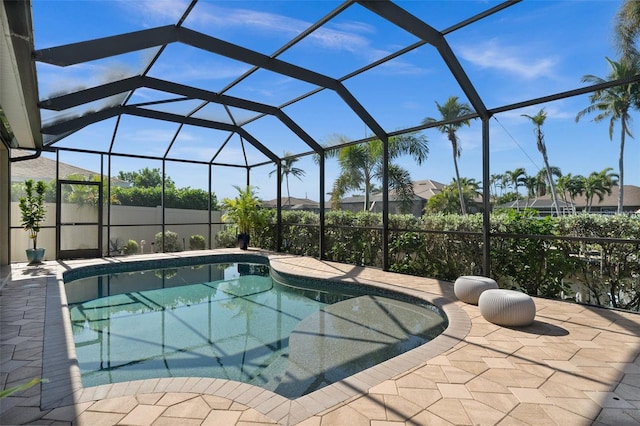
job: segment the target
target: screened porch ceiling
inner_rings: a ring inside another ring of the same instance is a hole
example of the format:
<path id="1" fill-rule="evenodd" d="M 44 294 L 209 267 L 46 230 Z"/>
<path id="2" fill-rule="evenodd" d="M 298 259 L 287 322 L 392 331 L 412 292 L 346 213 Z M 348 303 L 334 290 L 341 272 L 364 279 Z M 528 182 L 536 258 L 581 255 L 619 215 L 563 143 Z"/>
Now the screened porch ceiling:
<path id="1" fill-rule="evenodd" d="M 503 107 L 546 96 L 552 93 L 511 92 L 507 97 L 485 82 L 484 75 L 495 72 L 490 63 L 483 66 L 472 61 L 474 39 L 490 40 L 500 27 L 510 24 L 514 43 L 535 41 L 535 34 L 518 32 L 518 19 L 539 20 L 543 32 L 547 13 L 570 13 L 572 7 L 589 7 L 589 2 L 549 9 L 547 2 L 460 2 L 460 7 L 443 13 L 446 2 L 389 1 L 303 2 L 215 2 L 195 0 L 188 2 L 155 2 L 157 10 L 98 13 L 86 11 L 87 2 L 35 2 L 33 9 L 35 53 L 43 150 L 63 149 L 247 167 L 276 162 L 285 155 L 299 156 L 374 138 L 383 140 L 393 135 L 424 129 L 423 118 L 438 115 L 433 94 L 445 88 L 475 110 L 473 117 L 487 118 Z M 585 70 L 576 70 L 575 80 L 553 85 L 554 91 L 573 90 Z M 49 20 L 46 7 L 65 8 L 64 19 Z M 575 44 L 571 36 L 558 31 L 558 43 Z M 147 132 L 146 142 L 132 142 L 132 135 Z M 602 55 L 592 57 L 593 63 L 603 63 Z M 133 2 L 143 8 L 155 3 Z M 487 47 L 486 43 L 477 46 L 478 52 Z M 110 25 L 97 25 L 110 19 Z"/>

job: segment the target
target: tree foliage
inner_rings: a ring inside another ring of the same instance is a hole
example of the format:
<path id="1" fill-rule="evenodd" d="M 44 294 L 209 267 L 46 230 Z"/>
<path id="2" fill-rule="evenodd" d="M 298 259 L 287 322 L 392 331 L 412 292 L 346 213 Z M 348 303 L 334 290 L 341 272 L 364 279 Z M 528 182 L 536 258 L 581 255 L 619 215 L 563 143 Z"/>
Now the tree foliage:
<path id="1" fill-rule="evenodd" d="M 618 213 L 622 213 L 624 205 L 624 151 L 626 136 L 633 137 L 629 127 L 631 119 L 630 112 L 632 108 L 638 108 L 640 103 L 640 84 L 636 81 L 629 83 L 595 91 L 589 97 L 590 105 L 578 113 L 575 119 L 577 123 L 584 115 L 595 113 L 592 121 L 597 122 L 609 120 L 609 139 L 613 140 L 614 127 L 616 122 L 620 121 L 620 140 L 618 162 L 618 174 L 620 189 L 618 199 Z M 640 57 L 634 55 L 630 57 L 624 57 L 618 62 L 605 58 L 611 68 L 606 80 L 594 75 L 584 75 L 581 81 L 592 84 L 597 84 L 620 79 L 630 79 L 640 73 Z"/>
<path id="2" fill-rule="evenodd" d="M 376 190 L 375 183 L 381 181 L 384 169 L 383 156 L 383 143 L 379 140 L 374 140 L 370 142 L 346 146 L 337 150 L 327 150 L 327 157 L 337 157 L 341 171 L 332 188 L 331 201 L 333 207 L 337 208 L 340 199 L 349 191 L 362 191 L 364 195 L 363 211 L 371 208 L 370 197 Z M 390 189 L 394 190 L 400 202 L 400 208 L 407 210 L 412 206 L 414 194 L 413 187 L 409 172 L 405 169 L 392 161 L 406 154 L 419 164 L 426 160 L 429 151 L 427 138 L 419 134 L 406 134 L 390 138 L 388 142 L 389 161 L 388 168 Z"/>
<path id="3" fill-rule="evenodd" d="M 129 182 L 135 187 L 142 188 L 146 188 L 161 187 L 163 182 L 162 175 L 159 168 L 155 168 L 151 169 L 146 167 L 137 171 L 129 171 L 131 172 L 119 171 L 117 178 Z M 175 188 L 175 184 L 170 177 L 166 176 L 164 180 L 165 188 Z"/>
<path id="4" fill-rule="evenodd" d="M 438 125 L 439 131 L 446 135 L 452 147 L 454 166 L 456 178 L 456 182 L 460 183 L 460 176 L 457 159 L 460 158 L 462 150 L 459 139 L 457 135 L 457 131 L 464 126 L 470 126 L 470 120 L 466 119 L 460 120 L 459 119 L 474 112 L 468 104 L 458 101 L 458 96 L 450 96 L 442 106 L 436 101 L 437 108 L 441 115 L 441 120 L 446 123 Z M 458 194 L 462 215 L 467 213 L 462 185 L 458 184 Z M 428 117 L 422 121 L 426 124 L 438 121 L 436 118 Z"/>

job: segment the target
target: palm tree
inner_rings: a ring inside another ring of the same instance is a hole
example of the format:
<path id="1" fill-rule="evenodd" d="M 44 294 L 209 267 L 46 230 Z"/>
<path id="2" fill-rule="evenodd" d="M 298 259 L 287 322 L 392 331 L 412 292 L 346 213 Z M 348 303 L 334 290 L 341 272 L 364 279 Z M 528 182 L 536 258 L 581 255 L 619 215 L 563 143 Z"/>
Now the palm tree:
<path id="1" fill-rule="evenodd" d="M 334 183 L 331 194 L 332 207 L 336 208 L 344 194 L 350 190 L 364 190 L 364 199 L 363 210 L 368 210 L 370 206 L 370 197 L 375 189 L 375 181 L 381 179 L 383 172 L 383 144 L 379 139 L 371 142 L 351 145 L 335 150 L 326 151 L 327 157 L 337 157 L 341 170 L 340 174 Z M 416 134 L 406 134 L 389 138 L 389 161 L 403 155 L 409 155 L 420 165 L 427 158 L 429 151 L 427 138 L 422 135 Z M 407 209 L 413 202 L 414 195 L 412 182 L 408 171 L 397 165 L 391 163 L 387 165 L 389 174 L 389 187 L 397 193 L 400 204 L 401 210 Z"/>
<path id="2" fill-rule="evenodd" d="M 548 181 L 552 194 L 553 202 L 555 206 L 557 216 L 559 216 L 560 212 L 557 194 L 555 189 L 555 185 L 549 165 L 546 146 L 544 140 L 544 135 L 541 129 L 547 116 L 543 107 L 535 116 L 530 116 L 522 113 L 522 116 L 529 118 L 535 126 L 534 132 L 536 137 L 537 147 L 538 150 L 542 155 Z"/>
<path id="3" fill-rule="evenodd" d="M 544 196 L 551 191 L 551 187 L 548 183 L 548 174 L 546 169 L 540 169 L 536 175 L 537 183 L 538 187 L 536 192 L 538 197 Z M 554 166 L 550 166 L 549 170 L 553 180 L 555 184 L 554 176 L 558 178 L 562 177 L 562 173 L 559 167 Z"/>
<path id="4" fill-rule="evenodd" d="M 492 189 L 494 201 L 495 200 L 502 194 L 503 185 L 502 182 L 504 174 L 492 174 L 490 177 L 490 188 Z M 500 194 L 498 194 L 498 189 L 500 189 Z"/>
<path id="5" fill-rule="evenodd" d="M 527 199 L 525 207 L 528 207 L 529 202 L 530 198 L 534 198 L 537 196 L 538 184 L 538 178 L 535 176 L 524 176 L 523 179 L 523 184 L 527 191 Z"/>
<path id="6" fill-rule="evenodd" d="M 513 183 L 515 192 L 518 193 L 518 188 L 520 183 L 523 183 L 523 179 L 526 175 L 526 171 L 524 168 L 520 167 L 512 171 L 506 171 L 505 174 L 509 176 L 510 182 L 512 182 Z"/>
<path id="7" fill-rule="evenodd" d="M 589 97 L 591 105 L 578 113 L 575 119 L 577 123 L 581 117 L 589 113 L 596 112 L 597 114 L 591 121 L 598 122 L 609 119 L 609 136 L 612 141 L 615 122 L 619 120 L 621 125 L 620 147 L 619 154 L 619 183 L 620 187 L 617 212 L 622 214 L 624 205 L 623 187 L 624 183 L 624 148 L 626 136 L 633 137 L 628 127 L 631 117 L 629 112 L 632 107 L 638 103 L 640 85 L 636 82 L 595 91 Z M 618 63 L 606 58 L 611 68 L 610 72 L 607 76 L 609 80 L 614 80 L 633 77 L 640 72 L 640 64 L 638 56 L 628 59 L 623 58 Z M 607 82 L 605 79 L 592 75 L 586 75 L 581 78 L 583 82 L 595 84 Z"/>
<path id="8" fill-rule="evenodd" d="M 458 191 L 462 214 L 466 215 L 466 209 L 464 201 L 463 190 L 460 184 L 460 178 L 457 160 L 461 155 L 461 147 L 456 133 L 461 127 L 470 125 L 470 120 L 461 120 L 439 125 L 438 128 L 443 134 L 446 134 L 451 144 L 453 152 L 453 158 L 456 177 L 456 181 L 458 184 Z M 450 96 L 442 106 L 436 101 L 437 108 L 441 115 L 441 120 L 444 121 L 454 120 L 472 113 L 473 111 L 469 105 L 465 103 L 460 103 L 457 96 Z M 436 122 L 438 120 L 428 117 L 423 120 L 424 124 Z"/>
<path id="9" fill-rule="evenodd" d="M 298 158 L 291 157 L 291 153 L 285 151 L 283 157 L 281 161 L 281 176 L 285 178 L 286 184 L 288 204 L 289 208 L 291 207 L 291 201 L 289 185 L 289 174 L 301 180 L 304 175 L 305 177 L 305 170 L 294 167 L 294 163 L 298 161 Z M 277 168 L 268 174 L 271 176 L 275 173 L 277 173 Z"/>
<path id="10" fill-rule="evenodd" d="M 577 195 L 582 195 L 583 191 L 583 183 L 585 178 L 583 176 L 579 175 L 574 176 L 570 173 L 569 173 L 558 178 L 557 184 L 557 188 L 562 195 L 562 199 L 567 203 L 567 195 L 569 196 L 569 200 L 573 203 Z"/>
<path id="11" fill-rule="evenodd" d="M 630 58 L 639 55 L 635 45 L 640 33 L 640 3 L 636 0 L 624 0 L 616 16 L 615 33 L 616 42 L 618 49 L 624 58 Z"/>
<path id="12" fill-rule="evenodd" d="M 480 194 L 480 190 L 481 184 L 474 179 L 465 178 L 463 177 L 459 183 L 454 180 L 434 196 L 430 197 L 425 208 L 425 212 L 430 213 L 459 214 L 461 213 L 458 193 L 458 189 L 461 185 L 463 189 L 463 196 L 466 204 L 471 204 L 476 196 Z"/>
<path id="13" fill-rule="evenodd" d="M 600 202 L 604 199 L 604 194 L 611 194 L 611 188 L 617 184 L 617 175 L 610 172 L 614 169 L 608 167 L 599 172 L 592 172 L 583 182 L 584 193 L 587 200 L 587 212 L 591 212 L 594 197 L 597 196 Z"/>

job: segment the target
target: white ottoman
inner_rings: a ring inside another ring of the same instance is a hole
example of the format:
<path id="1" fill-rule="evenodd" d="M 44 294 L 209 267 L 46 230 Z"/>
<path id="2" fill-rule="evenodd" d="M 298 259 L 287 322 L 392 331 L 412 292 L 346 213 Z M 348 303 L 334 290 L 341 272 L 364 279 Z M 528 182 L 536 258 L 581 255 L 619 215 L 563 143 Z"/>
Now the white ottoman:
<path id="1" fill-rule="evenodd" d="M 466 303 L 477 305 L 479 297 L 485 290 L 492 289 L 499 289 L 496 281 L 490 278 L 481 276 L 461 276 L 454 282 L 454 293 L 458 299 Z"/>
<path id="2" fill-rule="evenodd" d="M 492 323 L 504 326 L 526 326 L 531 324 L 534 320 L 536 312 L 536 308 L 533 299 L 528 295 L 518 291 L 502 289 L 485 290 L 480 296 L 478 302 L 480 312 L 485 319 Z"/>

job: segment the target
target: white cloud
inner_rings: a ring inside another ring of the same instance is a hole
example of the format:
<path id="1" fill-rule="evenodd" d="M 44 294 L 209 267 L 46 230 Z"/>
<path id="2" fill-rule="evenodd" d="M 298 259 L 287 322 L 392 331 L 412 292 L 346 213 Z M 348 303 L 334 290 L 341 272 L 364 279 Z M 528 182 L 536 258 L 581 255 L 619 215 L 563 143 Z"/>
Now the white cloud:
<path id="1" fill-rule="evenodd" d="M 558 59 L 553 57 L 536 57 L 529 51 L 523 50 L 522 46 L 517 47 L 505 45 L 494 39 L 473 45 L 467 45 L 459 46 L 455 49 L 460 56 L 464 59 L 483 69 L 496 69 L 528 79 L 532 79 L 542 77 L 552 77 L 554 74 L 554 68 L 558 63 Z"/>
<path id="2" fill-rule="evenodd" d="M 146 27 L 152 27 L 160 25 L 174 24 L 178 21 L 186 9 L 189 1 L 183 0 L 117 0 L 120 6 L 131 19 L 135 19 L 138 23 L 142 19 L 142 25 Z"/>

